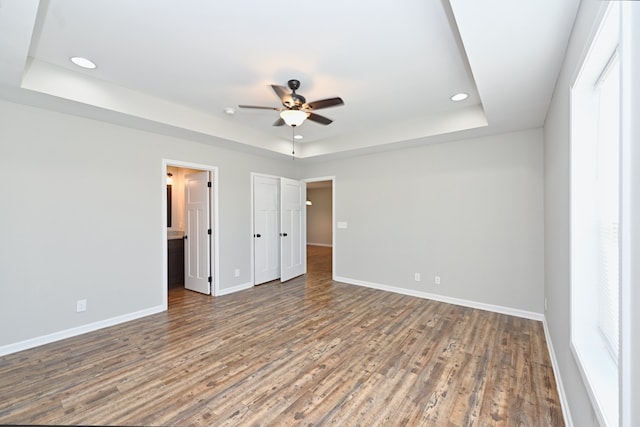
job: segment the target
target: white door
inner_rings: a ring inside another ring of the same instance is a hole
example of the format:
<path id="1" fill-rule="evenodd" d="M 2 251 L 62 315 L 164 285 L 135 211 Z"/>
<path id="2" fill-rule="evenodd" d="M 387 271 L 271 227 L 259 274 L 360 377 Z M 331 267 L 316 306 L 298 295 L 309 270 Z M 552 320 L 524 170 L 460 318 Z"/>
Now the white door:
<path id="1" fill-rule="evenodd" d="M 211 241 L 210 202 L 209 171 L 204 171 L 186 175 L 185 180 L 186 223 L 185 238 L 185 288 L 206 294 L 210 294 L 211 267 L 210 256 Z"/>
<path id="2" fill-rule="evenodd" d="M 283 282 L 306 273 L 306 183 L 285 178 L 280 178 L 280 191 L 281 201 L 280 205 L 281 213 L 280 229 L 281 267 L 281 281 Z"/>
<path id="3" fill-rule="evenodd" d="M 253 215 L 254 221 L 254 284 L 256 285 L 274 280 L 280 277 L 280 264 L 279 207 L 280 203 L 279 182 L 278 178 L 255 176 L 253 189 L 254 195 L 254 211 Z"/>

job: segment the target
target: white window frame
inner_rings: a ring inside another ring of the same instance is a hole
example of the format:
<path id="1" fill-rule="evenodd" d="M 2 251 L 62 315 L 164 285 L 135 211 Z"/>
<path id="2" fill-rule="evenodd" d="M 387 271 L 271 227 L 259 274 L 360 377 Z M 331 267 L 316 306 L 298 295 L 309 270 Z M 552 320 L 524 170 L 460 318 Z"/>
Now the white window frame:
<path id="1" fill-rule="evenodd" d="M 640 135 L 640 125 L 637 120 L 640 109 L 640 30 L 640 2 L 621 2 L 621 42 L 622 136 L 621 159 L 621 226 L 620 230 L 621 246 L 621 273 L 620 330 L 620 427 L 632 427 L 640 425 L 640 368 L 640 350 L 638 328 L 640 317 L 636 308 L 640 305 L 640 293 L 635 291 L 640 280 L 640 215 L 640 173 L 640 150 L 637 143 Z"/>
<path id="2" fill-rule="evenodd" d="M 602 425 L 618 425 L 620 372 L 619 365 L 619 356 L 606 345 L 607 340 L 598 331 L 598 324 L 593 320 L 599 305 L 593 294 L 598 285 L 593 280 L 593 273 L 584 268 L 591 261 L 595 263 L 599 260 L 594 257 L 596 241 L 585 237 L 584 230 L 591 227 L 593 219 L 583 208 L 592 196 L 584 192 L 589 187 L 580 181 L 587 175 L 582 171 L 586 168 L 592 168 L 596 161 L 596 152 L 592 151 L 590 158 L 584 155 L 585 150 L 579 144 L 597 140 L 598 123 L 597 116 L 598 101 L 596 85 L 616 58 L 620 38 L 619 21 L 619 4 L 611 1 L 606 7 L 602 19 L 571 86 L 571 155 L 571 348 L 597 416 Z M 620 321 L 618 312 L 618 326 Z"/>

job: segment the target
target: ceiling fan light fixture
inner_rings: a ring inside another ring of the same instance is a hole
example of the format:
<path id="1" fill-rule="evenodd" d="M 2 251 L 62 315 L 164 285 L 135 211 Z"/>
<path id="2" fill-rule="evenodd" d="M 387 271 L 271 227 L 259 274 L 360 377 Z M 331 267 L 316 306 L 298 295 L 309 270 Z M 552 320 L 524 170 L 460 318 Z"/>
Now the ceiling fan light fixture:
<path id="1" fill-rule="evenodd" d="M 309 114 L 302 110 L 284 110 L 280 112 L 280 116 L 284 121 L 288 125 L 293 127 L 301 125 L 308 116 Z"/>

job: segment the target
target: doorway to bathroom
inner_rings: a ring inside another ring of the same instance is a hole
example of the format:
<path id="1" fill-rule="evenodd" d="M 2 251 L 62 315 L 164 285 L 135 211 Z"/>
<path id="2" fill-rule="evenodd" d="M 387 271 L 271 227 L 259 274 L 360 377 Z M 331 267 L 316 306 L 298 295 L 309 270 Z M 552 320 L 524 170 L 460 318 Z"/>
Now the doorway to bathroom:
<path id="1" fill-rule="evenodd" d="M 217 253 L 218 242 L 217 199 L 217 168 L 212 166 L 178 161 L 163 160 L 163 226 L 163 240 L 166 245 L 163 267 L 166 281 L 163 287 L 164 301 L 167 305 L 169 290 L 178 288 L 206 295 L 214 295 L 218 294 Z"/>

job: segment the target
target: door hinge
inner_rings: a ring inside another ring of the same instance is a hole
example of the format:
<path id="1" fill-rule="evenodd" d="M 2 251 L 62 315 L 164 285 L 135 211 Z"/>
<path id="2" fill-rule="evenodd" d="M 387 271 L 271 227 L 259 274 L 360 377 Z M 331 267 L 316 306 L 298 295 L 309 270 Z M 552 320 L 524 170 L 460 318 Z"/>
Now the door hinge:
<path id="1" fill-rule="evenodd" d="M 210 181 L 207 182 L 207 187 L 211 188 L 212 186 L 212 182 Z"/>
<path id="2" fill-rule="evenodd" d="M 208 279 L 208 283 L 212 283 L 212 276 L 209 276 Z"/>

